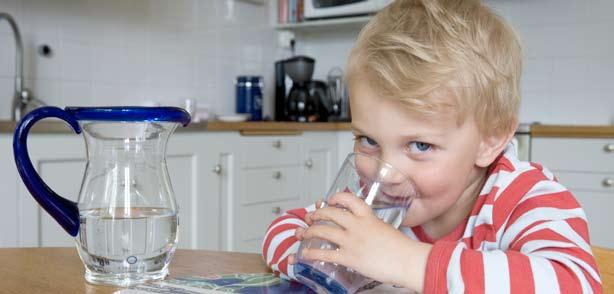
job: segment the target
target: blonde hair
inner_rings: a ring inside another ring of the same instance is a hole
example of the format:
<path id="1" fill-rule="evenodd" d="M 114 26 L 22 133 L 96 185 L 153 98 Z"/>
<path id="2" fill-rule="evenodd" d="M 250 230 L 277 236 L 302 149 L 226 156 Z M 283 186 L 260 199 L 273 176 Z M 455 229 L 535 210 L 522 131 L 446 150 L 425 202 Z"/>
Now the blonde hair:
<path id="1" fill-rule="evenodd" d="M 480 132 L 484 134 L 506 134 L 515 129 L 520 101 L 519 86 L 522 67 L 522 56 L 520 43 L 513 29 L 500 17 L 477 0 L 397 0 L 376 15 L 362 30 L 348 60 L 348 78 L 350 82 L 358 73 L 365 74 L 371 85 L 383 96 L 399 99 L 412 110 L 421 114 L 435 114 L 447 109 L 456 112 L 459 124 L 472 112 Z M 441 93 L 453 94 L 454 99 L 441 99 Z"/>

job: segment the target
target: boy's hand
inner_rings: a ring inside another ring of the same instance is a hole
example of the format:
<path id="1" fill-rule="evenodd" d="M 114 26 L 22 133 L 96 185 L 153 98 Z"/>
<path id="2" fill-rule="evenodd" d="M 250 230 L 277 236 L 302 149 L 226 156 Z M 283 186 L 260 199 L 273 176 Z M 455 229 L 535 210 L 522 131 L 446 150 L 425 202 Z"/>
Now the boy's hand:
<path id="1" fill-rule="evenodd" d="M 325 250 L 315 249 L 303 250 L 303 258 L 340 264 L 353 269 L 366 276 L 381 282 L 399 285 L 417 291 L 422 291 L 427 258 L 430 251 L 431 245 L 411 240 L 390 225 L 385 223 L 376 217 L 369 206 L 362 200 L 349 193 L 338 193 L 329 200 L 328 207 L 319 209 L 307 215 L 306 220 L 310 227 L 306 229 L 297 229 L 295 235 L 299 240 L 313 238 L 325 239 L 338 245 L 339 250 Z M 315 221 L 333 221 L 338 227 L 326 225 L 310 225 Z M 289 262 L 296 263 L 296 256 L 291 256 Z M 347 209 L 337 208 L 338 205 Z"/>

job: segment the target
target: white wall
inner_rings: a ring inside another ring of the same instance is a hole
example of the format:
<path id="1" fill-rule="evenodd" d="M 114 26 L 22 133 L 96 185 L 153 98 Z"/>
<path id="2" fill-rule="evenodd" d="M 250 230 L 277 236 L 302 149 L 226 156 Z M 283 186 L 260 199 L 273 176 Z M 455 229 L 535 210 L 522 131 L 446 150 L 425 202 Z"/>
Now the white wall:
<path id="1" fill-rule="evenodd" d="M 525 67 L 522 88 L 522 102 L 520 114 L 521 121 L 528 122 L 539 121 L 543 123 L 562 124 L 607 124 L 614 123 L 614 47 L 614 1 L 610 0 L 488 0 L 484 2 L 489 4 L 510 21 L 520 34 L 525 47 Z M 315 74 L 316 78 L 324 78 L 329 68 L 335 65 L 344 65 L 347 53 L 358 32 L 330 30 L 322 36 L 311 33 L 298 36 L 298 51 L 317 57 Z"/>
<path id="2" fill-rule="evenodd" d="M 219 113 L 235 112 L 233 79 L 240 74 L 265 74 L 265 81 L 271 86 L 274 56 L 275 32 L 270 28 L 267 5 L 256 5 L 234 0 L 0 0 L 0 10 L 12 14 L 21 29 L 24 40 L 26 86 L 32 89 L 37 97 L 52 105 L 134 105 L 153 100 L 168 105 L 177 105 L 185 98 L 196 98 L 200 104 L 208 104 Z M 0 22 L 0 120 L 10 117 L 10 101 L 13 94 L 14 56 L 14 41 L 7 22 Z M 55 52 L 52 58 L 40 57 L 35 50 L 41 44 L 49 44 Z M 268 87 L 269 94 L 271 98 L 272 87 Z"/>
<path id="3" fill-rule="evenodd" d="M 53 105 L 91 105 L 136 104 L 152 100 L 167 104 L 178 104 L 183 98 L 194 98 L 221 113 L 234 112 L 234 93 L 232 81 L 238 74 L 259 74 L 265 76 L 267 94 L 265 98 L 266 113 L 271 113 L 273 62 L 280 55 L 276 43 L 276 34 L 269 24 L 267 7 L 231 0 L 0 0 L 0 11 L 10 12 L 19 22 L 26 44 L 25 69 L 27 86 L 33 89 L 36 96 Z M 522 86 L 523 101 L 520 115 L 523 122 L 574 124 L 608 124 L 614 122 L 613 75 L 614 53 L 614 0 L 485 0 L 516 26 L 525 46 L 525 70 Z M 315 78 L 323 78 L 332 66 L 343 66 L 358 29 L 332 29 L 297 35 L 297 52 L 316 57 Z M 14 55 L 13 42 L 7 24 L 3 22 L 0 26 L 0 119 L 9 118 L 10 98 L 13 92 Z M 35 54 L 35 47 L 44 43 L 54 48 L 55 54 L 50 60 Z"/>

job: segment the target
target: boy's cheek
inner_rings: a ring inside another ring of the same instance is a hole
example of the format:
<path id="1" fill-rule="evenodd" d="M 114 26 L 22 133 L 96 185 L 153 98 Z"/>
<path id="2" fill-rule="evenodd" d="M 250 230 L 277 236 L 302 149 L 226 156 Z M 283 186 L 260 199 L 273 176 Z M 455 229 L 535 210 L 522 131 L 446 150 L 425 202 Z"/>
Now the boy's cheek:
<path id="1" fill-rule="evenodd" d="M 401 224 L 401 226 L 406 227 L 413 227 L 421 225 L 425 222 L 424 215 L 424 210 L 422 205 L 415 205 L 416 203 L 414 202 L 407 212 L 407 213 L 404 220 Z"/>
<path id="2" fill-rule="evenodd" d="M 405 227 L 413 227 L 422 225 L 430 220 L 440 214 L 443 209 L 445 211 L 446 203 L 454 201 L 445 201 L 443 198 L 445 194 L 422 194 L 419 199 L 414 199 L 406 215 L 405 219 L 401 225 Z"/>

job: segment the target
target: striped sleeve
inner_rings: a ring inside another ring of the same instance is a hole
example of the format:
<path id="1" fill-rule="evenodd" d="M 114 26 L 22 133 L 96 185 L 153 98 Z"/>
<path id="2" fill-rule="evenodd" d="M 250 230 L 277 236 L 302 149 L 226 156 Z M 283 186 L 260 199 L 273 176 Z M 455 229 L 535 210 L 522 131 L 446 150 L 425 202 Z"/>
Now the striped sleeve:
<path id="1" fill-rule="evenodd" d="M 580 206 L 569 191 L 551 179 L 540 179 L 520 193 L 520 186 L 512 184 L 500 196 L 493 208 L 493 225 L 497 233 L 496 248 L 484 250 L 485 245 L 481 248 L 470 248 L 468 242 L 436 242 L 429 256 L 424 287 L 424 293 L 582 293 L 602 293 L 600 276 L 590 247 L 586 217 Z"/>
<path id="2" fill-rule="evenodd" d="M 294 209 L 288 211 L 278 218 L 274 220 L 268 228 L 263 241 L 262 248 L 262 256 L 267 265 L 273 270 L 274 274 L 286 279 L 295 279 L 292 266 L 288 264 L 288 256 L 293 253 L 297 253 L 300 243 L 294 235 L 296 228 L 301 227 L 305 228 L 307 225 L 304 220 L 306 213 L 315 210 L 315 205 L 311 205 L 310 207 Z"/>

